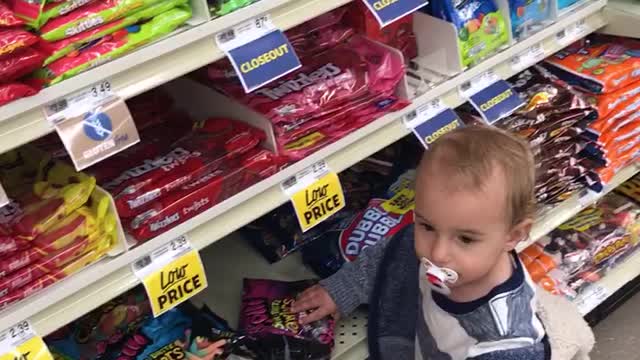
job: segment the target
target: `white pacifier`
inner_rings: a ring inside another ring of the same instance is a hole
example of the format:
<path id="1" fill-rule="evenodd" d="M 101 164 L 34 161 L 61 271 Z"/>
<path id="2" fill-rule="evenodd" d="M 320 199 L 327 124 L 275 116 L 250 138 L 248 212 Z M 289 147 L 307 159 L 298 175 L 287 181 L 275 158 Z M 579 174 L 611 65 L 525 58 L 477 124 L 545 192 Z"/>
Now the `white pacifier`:
<path id="1" fill-rule="evenodd" d="M 422 257 L 421 262 L 424 269 L 423 277 L 427 282 L 430 288 L 435 291 L 445 295 L 449 295 L 451 291 L 447 284 L 452 284 L 456 282 L 459 276 L 454 270 L 447 268 L 437 266 L 427 259 Z"/>

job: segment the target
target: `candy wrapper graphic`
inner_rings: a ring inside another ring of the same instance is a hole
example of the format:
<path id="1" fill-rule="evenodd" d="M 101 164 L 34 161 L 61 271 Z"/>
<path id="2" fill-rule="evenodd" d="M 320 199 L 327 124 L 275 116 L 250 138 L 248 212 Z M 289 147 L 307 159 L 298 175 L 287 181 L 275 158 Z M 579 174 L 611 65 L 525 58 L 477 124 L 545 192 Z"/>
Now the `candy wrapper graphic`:
<path id="1" fill-rule="evenodd" d="M 542 259 L 543 266 L 555 283 L 561 284 L 558 291 L 573 299 L 585 287 L 601 278 L 609 270 L 621 261 L 637 248 L 639 229 L 637 222 L 640 215 L 640 206 L 621 195 L 610 193 L 598 204 L 587 208 L 542 239 L 539 243 L 543 246 L 545 256 L 551 259 Z M 537 274 L 539 270 L 531 271 Z"/>
<path id="2" fill-rule="evenodd" d="M 569 83 L 594 94 L 610 93 L 623 88 L 638 80 L 640 75 L 640 40 L 602 35 L 594 35 L 575 43 L 545 60 L 547 68 Z"/>
<path id="3" fill-rule="evenodd" d="M 242 300 L 239 328 L 248 335 L 259 340 L 263 339 L 272 343 L 274 336 L 284 336 L 315 344 L 314 350 L 318 351 L 315 356 L 307 357 L 299 357 L 300 359 L 329 357 L 334 341 L 334 319 L 326 318 L 311 324 L 304 325 L 300 324 L 300 319 L 306 316 L 306 313 L 292 313 L 290 309 L 298 293 L 302 291 L 312 284 L 312 281 L 287 282 L 271 280 L 253 279 L 245 279 Z M 280 344 L 286 347 L 286 340 Z M 284 349 L 279 349 L 280 353 Z"/>

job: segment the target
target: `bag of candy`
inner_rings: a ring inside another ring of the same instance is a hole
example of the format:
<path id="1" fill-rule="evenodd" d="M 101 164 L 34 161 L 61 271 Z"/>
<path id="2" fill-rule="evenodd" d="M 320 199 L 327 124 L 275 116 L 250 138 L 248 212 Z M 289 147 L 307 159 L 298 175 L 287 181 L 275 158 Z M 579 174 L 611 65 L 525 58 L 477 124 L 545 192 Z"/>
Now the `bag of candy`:
<path id="1" fill-rule="evenodd" d="M 271 346 L 270 353 L 282 355 L 268 358 L 279 359 L 329 359 L 334 342 L 334 331 L 335 323 L 333 319 L 329 317 L 310 324 L 302 325 L 299 320 L 305 317 L 307 313 L 291 313 L 291 307 L 297 295 L 311 285 L 313 281 L 286 282 L 282 281 L 258 279 L 245 279 L 239 325 L 240 330 L 262 343 L 266 342 Z M 288 342 L 288 339 L 298 339 L 299 341 Z M 274 342 L 274 338 L 282 338 Z M 305 344 L 313 344 L 313 346 L 305 346 Z M 305 353 L 312 350 L 314 353 Z"/>
<path id="2" fill-rule="evenodd" d="M 96 40 L 85 47 L 75 56 L 69 56 L 58 59 L 36 72 L 36 78 L 46 85 L 52 85 L 66 79 L 74 76 L 86 70 L 99 65 L 105 61 L 119 57 L 146 44 L 172 32 L 191 17 L 191 9 L 186 6 L 181 6 L 157 15 L 146 23 L 130 26 Z M 66 37 L 77 34 L 69 32 Z M 94 27 L 103 23 L 99 22 Z M 122 0 L 126 2 L 130 0 Z"/>
<path id="3" fill-rule="evenodd" d="M 213 118 L 197 123 L 192 132 L 174 144 L 171 151 L 155 158 L 135 165 L 108 183 L 103 186 L 114 195 L 119 214 L 126 218 L 136 216 L 149 208 L 151 203 L 182 187 L 218 170 L 232 159 L 240 157 L 258 146 L 265 136 L 263 132 L 242 122 L 228 119 Z"/>
<path id="4" fill-rule="evenodd" d="M 45 61 L 43 65 L 47 65 L 57 60 L 75 52 L 81 52 L 84 47 L 93 41 L 130 26 L 149 20 L 156 16 L 179 6 L 187 4 L 187 0 L 165 0 L 154 4 L 121 18 L 57 41 L 51 42 L 44 46 L 50 54 Z"/>
<path id="5" fill-rule="evenodd" d="M 498 8 L 493 0 L 477 0 L 465 1 L 444 0 L 432 2 L 432 15 L 441 19 L 452 23 L 457 29 L 461 63 L 466 67 L 474 64 L 485 58 L 507 43 L 509 38 L 506 23 Z"/>
<path id="6" fill-rule="evenodd" d="M 577 42 L 546 59 L 545 64 L 549 70 L 570 84 L 595 94 L 610 93 L 624 88 L 639 80 L 640 73 L 640 40 L 634 39 L 602 35 L 592 35 L 586 40 Z"/>

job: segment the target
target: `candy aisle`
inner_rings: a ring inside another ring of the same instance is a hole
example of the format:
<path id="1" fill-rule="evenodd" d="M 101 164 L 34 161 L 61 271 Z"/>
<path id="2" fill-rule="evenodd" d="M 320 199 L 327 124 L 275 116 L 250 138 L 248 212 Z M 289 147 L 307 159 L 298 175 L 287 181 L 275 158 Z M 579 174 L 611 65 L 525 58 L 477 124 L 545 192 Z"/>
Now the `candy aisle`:
<path id="1" fill-rule="evenodd" d="M 363 359 L 367 357 L 366 308 L 337 323 L 330 319 L 302 327 L 289 308 L 294 294 L 315 279 L 328 276 L 357 257 L 362 249 L 412 223 L 414 169 L 422 150 L 442 134 L 454 128 L 480 122 L 513 132 L 528 140 L 537 156 L 536 196 L 539 208 L 530 241 L 518 249 L 532 277 L 552 293 L 572 299 L 586 316 L 640 274 L 637 241 L 638 132 L 640 41 L 633 32 L 640 20 L 637 4 L 599 0 L 567 1 L 471 1 L 457 7 L 452 2 L 329 0 L 198 1 L 106 0 L 31 3 L 19 0 L 8 0 L 1 6 L 6 42 L 2 55 L 6 101 L 0 110 L 0 276 L 0 354 L 44 347 L 60 359 L 100 358 L 143 359 L 182 354 L 213 358 L 219 339 L 228 339 L 223 356 L 264 359 Z M 35 90 L 23 94 L 11 89 L 25 86 Z"/>

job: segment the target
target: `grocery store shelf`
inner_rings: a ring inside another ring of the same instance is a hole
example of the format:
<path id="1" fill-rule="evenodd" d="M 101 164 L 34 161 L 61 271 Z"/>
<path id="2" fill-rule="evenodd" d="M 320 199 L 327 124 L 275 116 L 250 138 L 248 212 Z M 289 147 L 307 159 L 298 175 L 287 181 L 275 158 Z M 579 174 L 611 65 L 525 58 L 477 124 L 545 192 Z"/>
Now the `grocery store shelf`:
<path id="1" fill-rule="evenodd" d="M 158 86 L 208 64 L 223 57 L 223 53 L 216 47 L 213 35 L 229 27 L 251 18 L 267 13 L 271 15 L 273 23 L 280 29 L 287 29 L 349 2 L 351 0 L 263 0 L 222 17 L 194 27 L 188 28 L 122 57 L 43 90 L 35 96 L 19 100 L 0 107 L 0 153 L 45 135 L 54 130 L 43 117 L 42 106 L 59 98 L 104 80 L 110 80 L 115 93 L 123 99 L 127 99 Z"/>
<path id="2" fill-rule="evenodd" d="M 640 2 L 636 0 L 610 0 L 607 5 L 605 12 L 609 23 L 602 31 L 604 33 L 621 36 L 640 38 L 640 10 Z"/>
<path id="3" fill-rule="evenodd" d="M 640 165 L 636 164 L 632 164 L 617 173 L 603 191 L 597 194 L 588 193 L 588 195 L 576 194 L 572 196 L 557 206 L 546 212 L 536 220 L 530 235 L 531 239 L 518 245 L 517 251 L 521 251 L 541 238 L 563 223 L 570 219 L 583 209 L 595 202 L 640 171 Z"/>
<path id="4" fill-rule="evenodd" d="M 242 283 L 243 278 L 257 278 L 290 281 L 303 280 L 317 277 L 304 266 L 299 253 L 294 254 L 275 264 L 270 264 L 252 247 L 235 233 L 201 252 L 210 286 L 197 296 L 193 302 L 197 304 L 207 304 L 210 308 L 228 321 L 232 326 L 236 328 L 241 305 Z M 339 321 L 336 328 L 336 346 L 333 353 L 333 359 L 365 359 L 368 353 L 366 340 L 367 328 L 367 314 L 363 311 L 358 311 L 350 317 Z"/>
<path id="5" fill-rule="evenodd" d="M 0 328 L 10 326 L 24 319 L 30 319 L 39 334 L 44 335 L 90 311 L 106 301 L 135 286 L 138 282 L 130 269 L 130 264 L 171 239 L 183 234 L 187 234 L 195 248 L 202 249 L 287 201 L 279 186 L 286 178 L 324 158 L 333 170 L 341 171 L 410 133 L 403 125 L 402 118 L 417 107 L 437 97 L 442 98 L 448 106 L 455 107 L 465 102 L 458 92 L 459 86 L 486 71 L 492 69 L 505 79 L 515 74 L 510 64 L 512 58 L 541 42 L 547 56 L 563 47 L 556 41 L 556 33 L 583 19 L 582 31 L 576 37 L 583 36 L 603 26 L 606 22 L 602 12 L 606 0 L 590 2 L 533 36 L 491 57 L 467 71 L 452 78 L 414 99 L 413 104 L 399 112 L 387 115 L 322 149 L 301 161 L 155 238 L 117 257 L 99 262 L 54 286 L 0 313 Z M 117 90 L 130 96 L 163 82 L 179 72 L 152 74 L 159 69 L 149 64 L 168 66 L 167 60 L 177 64 L 185 62 L 180 68 L 187 71 L 185 67 L 198 67 L 194 63 L 198 57 L 211 57 L 213 40 L 207 36 L 208 52 L 191 54 L 193 58 L 182 59 L 181 55 L 189 45 L 177 51 L 168 51 L 166 56 L 146 63 L 140 67 L 129 70 L 130 79 L 123 75 L 120 82 L 115 82 Z M 318 14 L 323 9 L 329 9 L 347 1 L 326 0 L 288 1 L 287 5 L 272 11 L 279 26 L 289 26 Z M 122 69 L 127 64 L 115 61 L 100 67 L 100 73 Z M 2 132 L 4 123 L 0 125 L 0 148 L 10 148 L 5 141 L 14 141 L 13 137 Z M 89 80 L 86 75 L 71 80 L 71 84 Z M 127 57 L 143 56 L 149 48 L 145 48 Z M 211 27 L 216 21 L 189 31 Z M 192 41 L 194 51 L 198 50 L 199 41 Z M 144 79 L 139 76 L 144 70 L 149 77 Z M 261 12 L 250 7 L 246 11 Z M 26 128 L 23 134 L 32 133 Z M 175 40 L 166 45 L 175 45 Z M 258 2 L 263 5 L 271 1 Z M 300 12 L 293 15 L 295 9 Z"/>
<path id="6" fill-rule="evenodd" d="M 640 251 L 637 251 L 608 272 L 602 279 L 586 288 L 574 301 L 582 315 L 586 315 L 593 310 L 599 305 L 605 301 L 618 290 L 638 276 L 640 276 Z"/>

